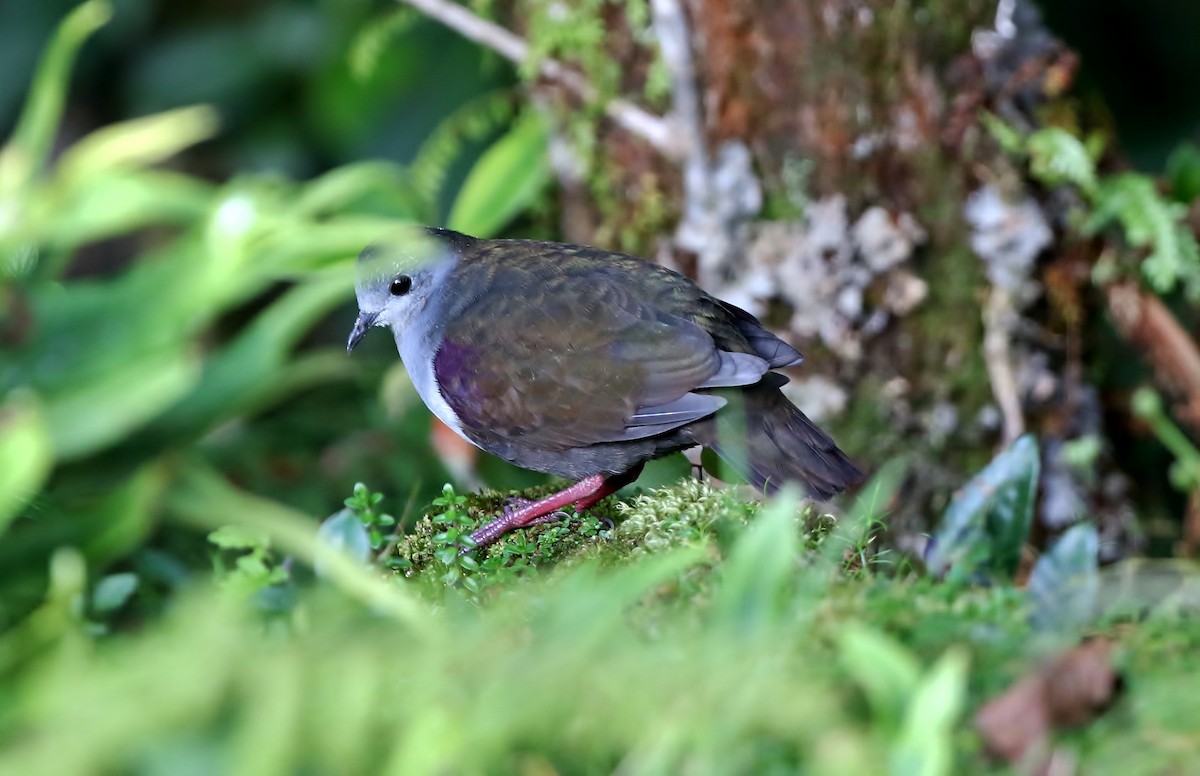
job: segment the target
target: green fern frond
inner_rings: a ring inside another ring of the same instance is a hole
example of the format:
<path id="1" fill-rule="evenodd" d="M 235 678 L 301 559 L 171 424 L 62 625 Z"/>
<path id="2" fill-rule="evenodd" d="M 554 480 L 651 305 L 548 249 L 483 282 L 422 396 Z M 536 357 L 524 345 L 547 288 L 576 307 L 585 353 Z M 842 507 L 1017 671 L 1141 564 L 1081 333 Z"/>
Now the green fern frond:
<path id="1" fill-rule="evenodd" d="M 1095 190 L 1097 183 L 1094 158 L 1083 141 L 1061 128 L 1050 127 L 1033 132 L 1026 140 L 1026 149 L 1029 155 L 1032 175 L 1048 185 L 1073 184 L 1090 196 Z"/>
<path id="2" fill-rule="evenodd" d="M 530 80 L 536 77 L 539 63 L 547 58 L 556 57 L 578 64 L 597 91 L 597 101 L 604 101 L 616 94 L 621 67 L 606 48 L 608 33 L 604 18 L 604 9 L 612 0 L 576 0 L 567 11 L 567 4 L 538 2 L 524 4 L 528 28 L 527 35 L 530 45 L 530 57 L 519 67 L 522 78 Z"/>
<path id="3" fill-rule="evenodd" d="M 442 191 L 447 173 L 468 142 L 479 141 L 496 132 L 512 119 L 516 104 L 509 90 L 498 90 L 484 94 L 465 103 L 440 123 L 420 147 L 409 168 L 414 188 L 422 202 L 432 213 Z"/>
<path id="4" fill-rule="evenodd" d="M 351 74 L 359 80 L 364 80 L 373 75 L 386 50 L 397 39 L 408 33 L 424 17 L 412 8 L 407 6 L 400 6 L 366 23 L 350 44 L 347 56 Z"/>
<path id="5" fill-rule="evenodd" d="M 1160 293 L 1170 292 L 1179 284 L 1183 284 L 1191 295 L 1200 291 L 1200 249 L 1193 234 L 1183 221 L 1185 210 L 1181 205 L 1167 201 L 1158 192 L 1152 179 L 1142 174 L 1128 173 L 1103 181 L 1096 190 L 1094 211 L 1083 229 L 1093 234 L 1116 220 L 1120 224 L 1128 241 L 1133 247 L 1147 248 L 1151 251 L 1142 264 L 1142 270 L 1151 286 Z"/>

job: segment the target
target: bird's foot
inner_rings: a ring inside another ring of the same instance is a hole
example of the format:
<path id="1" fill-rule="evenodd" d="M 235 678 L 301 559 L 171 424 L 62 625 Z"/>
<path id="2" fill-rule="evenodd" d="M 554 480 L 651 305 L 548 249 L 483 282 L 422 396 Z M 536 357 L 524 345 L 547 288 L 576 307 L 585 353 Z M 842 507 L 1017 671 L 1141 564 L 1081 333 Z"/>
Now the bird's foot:
<path id="1" fill-rule="evenodd" d="M 585 502 L 596 493 L 604 489 L 606 481 L 604 475 L 592 475 L 559 492 L 537 501 L 529 501 L 522 499 L 515 499 L 506 507 L 502 516 L 490 522 L 471 534 L 471 538 L 477 547 L 485 546 L 495 541 L 508 532 L 517 528 L 561 519 L 560 515 L 566 515 L 561 510 L 565 507 L 578 502 Z"/>
<path id="2" fill-rule="evenodd" d="M 516 496 L 504 498 L 505 505 L 503 515 L 499 520 L 510 519 L 517 511 L 533 506 L 537 501 Z M 567 511 L 558 510 L 539 516 L 520 524 L 520 527 L 529 527 L 569 519 L 570 515 Z"/>
<path id="3" fill-rule="evenodd" d="M 534 500 L 516 496 L 510 496 L 503 499 L 504 509 L 504 513 L 506 516 L 509 512 L 529 506 L 535 503 Z"/>
<path id="4" fill-rule="evenodd" d="M 475 547 L 482 547 L 495 541 L 508 532 L 517 528 L 541 524 L 563 519 L 569 515 L 562 511 L 565 506 L 574 505 L 576 513 L 582 513 L 604 498 L 636 479 L 643 465 L 639 464 L 628 471 L 614 475 L 592 475 L 563 490 L 537 501 L 515 498 L 509 500 L 502 516 L 488 523 L 471 534 Z"/>
<path id="5" fill-rule="evenodd" d="M 528 527 L 565 519 L 569 517 L 568 513 L 559 510 L 529 519 L 527 515 L 538 502 L 521 497 L 512 496 L 505 498 L 502 516 L 489 522 L 471 534 L 474 545 L 463 550 L 460 554 L 465 554 L 476 548 L 489 544 L 510 531 L 520 527 Z"/>
<path id="6" fill-rule="evenodd" d="M 569 520 L 573 516 L 565 511 L 560 510 L 544 515 L 540 516 L 524 523 L 522 527 L 530 527 L 549 523 Z"/>

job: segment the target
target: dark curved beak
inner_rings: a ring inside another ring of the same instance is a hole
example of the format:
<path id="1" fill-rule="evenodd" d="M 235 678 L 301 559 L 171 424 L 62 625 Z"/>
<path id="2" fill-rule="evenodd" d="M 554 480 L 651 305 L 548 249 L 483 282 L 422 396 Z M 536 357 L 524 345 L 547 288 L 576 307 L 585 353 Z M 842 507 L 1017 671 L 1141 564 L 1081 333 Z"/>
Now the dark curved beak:
<path id="1" fill-rule="evenodd" d="M 379 312 L 368 313 L 366 312 L 360 312 L 356 320 L 347 342 L 347 353 L 349 353 L 355 348 L 378 318 Z"/>

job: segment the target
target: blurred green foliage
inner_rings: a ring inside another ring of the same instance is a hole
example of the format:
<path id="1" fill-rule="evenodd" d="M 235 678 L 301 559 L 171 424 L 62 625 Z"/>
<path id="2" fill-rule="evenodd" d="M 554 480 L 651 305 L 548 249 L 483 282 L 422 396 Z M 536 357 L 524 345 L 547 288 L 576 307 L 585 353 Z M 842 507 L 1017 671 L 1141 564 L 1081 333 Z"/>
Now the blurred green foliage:
<path id="1" fill-rule="evenodd" d="M 1022 549 L 1032 526 L 1041 466 L 1038 443 L 1032 435 L 1025 434 L 997 456 L 954 495 L 929 543 L 925 558 L 928 571 L 956 582 L 972 578 L 991 579 L 1011 579 L 1018 569 Z"/>
<path id="2" fill-rule="evenodd" d="M 796 547 L 795 512 L 781 501 L 750 535 L 734 543 L 714 594 L 726 603 L 706 611 L 676 592 L 706 561 L 705 540 L 629 564 L 596 556 L 497 596 L 483 611 L 467 603 L 462 589 L 443 587 L 436 613 L 408 609 L 421 587 L 373 584 L 374 607 L 354 606 L 334 587 L 305 598 L 278 638 L 265 638 L 235 601 L 201 589 L 184 596 L 169 617 L 135 640 L 109 648 L 101 670 L 92 651 L 65 649 L 42 655 L 21 675 L 7 709 L 21 712 L 21 721 L 1 728 L 12 737 L 0 765 L 15 772 L 134 770 L 138 772 L 510 772 L 539 766 L 574 772 L 780 772 L 801 767 L 812 773 L 952 773 L 954 727 L 965 701 L 966 654 L 958 650 L 924 671 L 917 656 L 877 630 L 797 619 L 831 591 L 829 568 L 813 568 L 829 581 L 800 595 L 789 563 L 763 574 L 752 551 L 763 542 Z M 39 612 L 67 644 L 78 622 L 61 600 Z M 758 599 L 739 579 L 776 589 L 771 610 L 747 620 Z M 860 682 L 873 702 L 878 684 L 890 687 L 887 703 L 862 710 L 853 686 Z M 844 633 L 847 669 L 827 658 L 826 637 Z"/>
<path id="3" fill-rule="evenodd" d="M 996 117 L 984 114 L 984 123 L 994 138 L 1007 152 L 1027 159 L 1032 177 L 1048 187 L 1069 186 L 1077 190 L 1083 202 L 1076 226 L 1081 234 L 1089 237 L 1116 225 L 1128 247 L 1140 252 L 1125 258 L 1127 274 L 1141 273 L 1154 291 L 1164 296 L 1181 289 L 1192 306 L 1200 300 L 1200 249 L 1188 220 L 1188 209 L 1200 191 L 1195 149 L 1187 144 L 1179 146 L 1166 172 L 1170 194 L 1161 195 L 1157 181 L 1147 174 L 1131 172 L 1100 176 L 1096 164 L 1104 150 L 1104 139 L 1099 133 L 1082 139 L 1062 128 L 1051 126 L 1034 131 L 1024 137 Z M 1097 281 L 1109 280 L 1114 268 L 1111 261 L 1098 267 Z"/>
<path id="4" fill-rule="evenodd" d="M 987 542 L 1001 572 L 991 587 L 940 583 L 891 564 L 871 546 L 903 478 L 903 466 L 885 466 L 844 519 L 798 511 L 787 495 L 762 508 L 692 480 L 505 539 L 475 555 L 460 555 L 471 529 L 499 509 L 504 495 L 461 496 L 428 450 L 428 425 L 385 337 L 368 342 L 354 361 L 343 354 L 353 255 L 393 224 L 417 220 L 491 234 L 529 213 L 546 185 L 545 126 L 512 97 L 513 74 L 414 15 L 381 2 L 252 2 L 235 17 L 205 17 L 206 4 L 91 2 L 0 5 L 0 21 L 21 13 L 45 24 L 0 24 L 0 58 L 29 49 L 20 37 L 40 28 L 50 40 L 18 116 L 13 79 L 0 86 L 0 117 L 13 113 L 0 164 L 0 773 L 199 773 L 518 772 L 942 774 L 986 771 L 964 713 L 1017 676 L 1045 647 L 1042 621 L 1053 621 L 1056 642 L 1141 616 L 1169 597 L 1179 613 L 1197 607 L 1194 569 L 1126 566 L 1107 578 L 1094 567 L 1094 535 L 1070 532 L 1036 569 L 1029 596 L 1006 582 L 1028 522 L 1038 462 L 1033 440 L 991 464 L 946 514 L 973 546 L 946 556 L 973 560 Z M 1192 656 L 1200 640 L 1192 620 L 1155 611 L 1123 640 L 1138 677 L 1134 724 L 1108 719 L 1072 741 L 1092 773 L 1128 773 L 1129 758 L 1149 752 L 1159 770 L 1183 767 L 1198 748 Z M 67 87 L 74 72 L 77 88 L 108 90 L 121 115 L 81 119 Z M 1179 189 L 1191 186 L 1186 159 L 1179 162 Z M 392 500 L 356 482 L 369 476 Z"/>
<path id="5" fill-rule="evenodd" d="M 870 505 L 889 501 L 885 483 L 872 484 L 843 522 L 796 510 L 794 499 L 782 498 L 759 510 L 694 480 L 640 497 L 624 507 L 629 517 L 608 540 L 569 542 L 535 574 L 480 569 L 475 588 L 433 566 L 415 576 L 382 578 L 340 550 L 323 545 L 304 516 L 235 491 L 221 477 L 194 471 L 174 499 L 189 521 L 211 528 L 232 512 L 246 516 L 241 530 L 221 529 L 212 539 L 250 560 L 180 594 L 168 614 L 118 639 L 101 636 L 120 616 L 130 580 L 116 577 L 90 588 L 83 558 L 71 549 L 55 553 L 47 598 L 31 617 L 0 639 L 0 772 L 295 773 L 556 772 L 906 774 L 996 773 L 965 728 L 964 711 L 1014 681 L 1031 659 L 1047 654 L 1028 617 L 1039 603 L 1008 585 L 977 587 L 845 573 L 863 526 L 879 518 Z M 1184 767 L 1200 749 L 1189 667 L 1200 636 L 1192 620 L 1158 613 L 1134 630 L 1122 625 L 1123 664 L 1138 672 L 1132 723 L 1122 711 L 1059 743 L 1078 754 L 1089 773 L 1124 773 L 1143 756 L 1159 770 Z M 1106 594 L 1142 586 L 1132 597 L 1146 603 L 1146 573 L 1133 570 Z M 441 513 L 474 514 L 476 503 L 446 490 Z M 294 586 L 302 565 L 323 564 L 325 584 Z M 1195 608 L 1195 571 L 1173 582 Z M 513 543 L 553 536 L 559 527 L 545 524 Z M 380 507 L 374 493 L 359 492 L 355 507 Z M 260 595 L 271 588 L 292 587 L 291 600 Z M 284 552 L 299 562 L 283 571 L 271 553 Z"/>
<path id="6" fill-rule="evenodd" d="M 70 77 L 85 42 L 113 18 L 114 6 L 94 0 L 74 8 L 51 38 L 12 134 L 0 149 L 0 337 L 0 530 L 0 624 L 11 624 L 39 600 L 50 554 L 59 546 L 76 546 L 91 568 L 150 563 L 142 572 L 171 580 L 207 553 L 199 537 L 160 532 L 161 521 L 172 516 L 171 496 L 193 468 L 213 466 L 264 494 L 322 515 L 350 489 L 356 460 L 404 494 L 423 484 L 428 493 L 446 476 L 428 449 L 428 422 L 402 387 L 395 351 L 382 341 L 356 362 L 345 357 L 341 328 L 323 324 L 331 313 L 352 305 L 352 261 L 360 249 L 400 222 L 445 223 L 492 234 L 528 208 L 546 188 L 545 128 L 534 114 L 518 114 L 504 80 L 481 70 L 456 104 L 441 96 L 442 116 L 418 110 L 431 135 L 412 149 L 410 164 L 369 160 L 341 165 L 300 185 L 275 171 L 247 172 L 220 183 L 186 169 L 219 137 L 231 111 L 226 92 L 209 94 L 219 104 L 177 107 L 105 125 L 63 143 Z M 386 89 L 371 80 L 400 66 L 378 55 L 368 76 L 354 77 L 343 56 L 326 53 L 314 83 L 338 73 L 340 86 L 312 87 L 337 92 Z M 360 20 L 359 31 L 338 28 L 348 47 L 379 23 L 363 4 L 356 13 L 304 6 L 310 22 Z M 237 36 L 231 31 L 171 48 L 179 58 L 198 57 L 224 67 L 220 52 Z M 377 417 L 368 391 L 336 387 L 354 379 L 377 381 L 390 389 L 400 424 Z M 337 110 L 360 115 L 355 127 L 370 126 L 367 107 L 346 103 Z M 189 70 L 164 67 L 158 77 Z M 281 478 L 271 467 L 294 469 Z"/>

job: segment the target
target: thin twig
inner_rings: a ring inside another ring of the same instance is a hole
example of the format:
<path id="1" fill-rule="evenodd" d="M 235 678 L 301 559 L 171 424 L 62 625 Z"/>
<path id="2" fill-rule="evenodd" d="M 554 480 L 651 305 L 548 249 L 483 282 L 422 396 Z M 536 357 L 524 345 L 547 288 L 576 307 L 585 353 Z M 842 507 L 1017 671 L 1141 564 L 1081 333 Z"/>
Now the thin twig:
<path id="1" fill-rule="evenodd" d="M 670 75 L 672 95 L 672 114 L 686 143 L 681 158 L 684 190 L 683 215 L 675 234 L 675 244 L 696 254 L 698 281 L 713 290 L 723 285 L 738 243 L 739 226 L 761 209 L 761 187 L 755 175 L 749 150 L 737 141 L 725 141 L 714 156 L 705 141 L 704 120 L 692 47 L 692 37 L 688 19 L 680 0 L 652 0 L 652 22 L 664 64 Z"/>
<path id="2" fill-rule="evenodd" d="M 528 61 L 531 47 L 523 39 L 505 28 L 478 16 L 463 6 L 448 0 L 398 0 L 413 7 L 472 41 L 495 51 L 502 56 L 518 64 Z M 687 151 L 671 121 L 655 115 L 620 97 L 608 100 L 603 106 L 604 112 L 614 123 L 646 141 L 669 159 L 680 159 Z M 597 100 L 596 88 L 581 75 L 556 59 L 544 58 L 538 64 L 538 71 L 541 76 L 559 83 L 586 101 Z"/>
<path id="3" fill-rule="evenodd" d="M 993 286 L 984 313 L 985 334 L 983 348 L 987 370 L 993 393 L 1003 418 L 1003 436 L 1005 445 L 1012 444 L 1024 431 L 1025 426 L 1015 374 L 1012 366 L 1009 333 L 1012 323 L 1016 316 L 1009 293 L 998 286 Z"/>
<path id="4" fill-rule="evenodd" d="M 708 166 L 708 156 L 704 141 L 702 116 L 687 20 L 679 0 L 652 0 L 653 25 L 665 66 L 670 75 L 672 94 L 672 111 L 681 131 L 687 136 L 686 158 L 689 165 L 699 163 Z"/>

